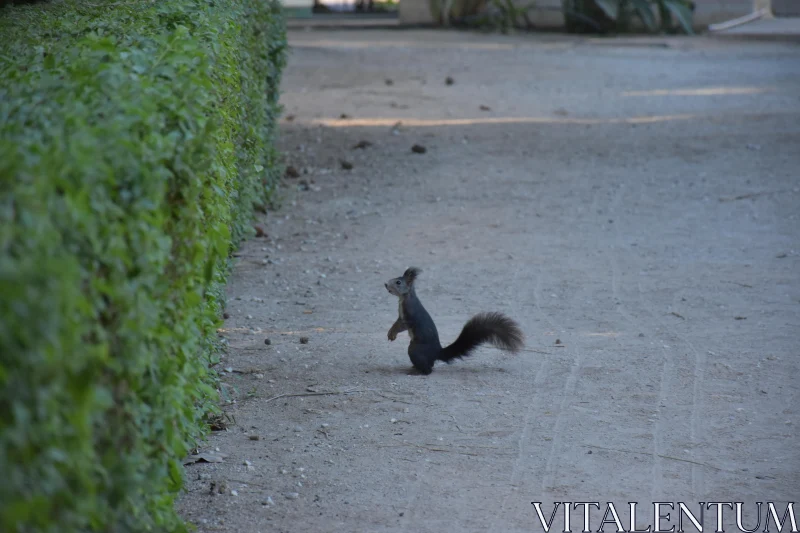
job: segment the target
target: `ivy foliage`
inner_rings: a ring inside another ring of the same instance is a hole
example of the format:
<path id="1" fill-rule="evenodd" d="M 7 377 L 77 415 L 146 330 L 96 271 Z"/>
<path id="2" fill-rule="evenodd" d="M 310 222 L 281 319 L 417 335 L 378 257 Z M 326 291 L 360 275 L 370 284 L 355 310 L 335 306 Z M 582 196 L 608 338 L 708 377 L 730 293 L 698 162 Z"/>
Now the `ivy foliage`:
<path id="1" fill-rule="evenodd" d="M 562 0 L 562 8 L 565 18 L 566 31 L 578 33 L 593 32 L 603 33 L 610 32 L 631 32 L 634 28 L 634 22 L 637 18 L 648 31 L 672 34 L 681 31 L 689 35 L 693 34 L 693 16 L 695 5 L 692 0 Z"/>
<path id="2" fill-rule="evenodd" d="M 185 531 L 172 506 L 182 482 L 181 459 L 204 433 L 203 415 L 213 408 L 216 394 L 208 367 L 213 358 L 228 252 L 246 234 L 254 205 L 264 202 L 277 175 L 275 136 L 280 76 L 285 60 L 285 31 L 279 4 L 272 1 L 203 0 L 65 1 L 0 8 L 0 473 L 0 532 L 114 532 Z"/>

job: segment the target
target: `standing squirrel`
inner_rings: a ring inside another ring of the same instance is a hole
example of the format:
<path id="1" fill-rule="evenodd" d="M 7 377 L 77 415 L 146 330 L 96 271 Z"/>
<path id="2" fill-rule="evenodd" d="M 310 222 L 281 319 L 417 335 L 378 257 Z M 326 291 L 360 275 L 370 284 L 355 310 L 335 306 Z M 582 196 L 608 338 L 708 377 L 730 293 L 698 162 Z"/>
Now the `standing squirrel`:
<path id="1" fill-rule="evenodd" d="M 442 348 L 435 324 L 415 293 L 414 283 L 421 270 L 410 266 L 401 277 L 389 280 L 385 285 L 388 291 L 399 298 L 399 316 L 388 332 L 388 339 L 394 342 L 398 333 L 408 330 L 410 339 L 408 353 L 414 367 L 426 376 L 432 372 L 435 361 L 439 360 L 448 363 L 471 354 L 474 349 L 487 342 L 498 348 L 512 352 L 517 352 L 522 348 L 524 337 L 522 331 L 514 321 L 501 313 L 495 312 L 481 313 L 474 316 L 466 323 L 457 339 L 447 347 Z"/>

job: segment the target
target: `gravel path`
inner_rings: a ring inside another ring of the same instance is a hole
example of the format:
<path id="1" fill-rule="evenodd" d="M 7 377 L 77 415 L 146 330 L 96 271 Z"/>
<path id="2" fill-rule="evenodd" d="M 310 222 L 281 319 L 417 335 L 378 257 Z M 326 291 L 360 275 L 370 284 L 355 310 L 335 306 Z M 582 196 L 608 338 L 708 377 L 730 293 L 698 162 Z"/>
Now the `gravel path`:
<path id="1" fill-rule="evenodd" d="M 582 40 L 555 36 L 507 37 L 420 31 L 323 31 L 291 33 L 292 52 L 284 83 L 283 151 L 299 173 L 281 191 L 282 208 L 262 217 L 267 236 L 243 244 L 229 291 L 228 318 L 222 331 L 231 348 L 223 363 L 229 430 L 212 433 L 205 450 L 227 454 L 222 463 L 188 465 L 188 490 L 178 508 L 204 532 L 519 532 L 542 531 L 532 501 L 541 501 L 548 517 L 554 501 L 613 501 L 627 524 L 627 502 L 684 501 L 784 502 L 798 499 L 800 385 L 800 46 L 784 44 L 686 39 Z M 390 344 L 385 334 L 397 316 L 397 302 L 382 285 L 410 265 L 422 267 L 417 293 L 433 317 L 444 343 L 453 341 L 466 319 L 479 311 L 503 311 L 518 320 L 527 336 L 526 352 L 513 356 L 486 347 L 454 365 L 438 365 L 429 377 L 410 375 L 405 332 Z"/>

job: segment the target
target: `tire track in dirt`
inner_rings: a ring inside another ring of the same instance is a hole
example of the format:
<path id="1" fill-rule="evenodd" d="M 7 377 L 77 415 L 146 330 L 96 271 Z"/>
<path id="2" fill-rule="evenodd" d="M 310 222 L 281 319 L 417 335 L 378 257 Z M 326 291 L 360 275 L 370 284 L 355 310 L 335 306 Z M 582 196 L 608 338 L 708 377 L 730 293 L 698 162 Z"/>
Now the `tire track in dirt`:
<path id="1" fill-rule="evenodd" d="M 566 436 L 571 435 L 564 427 L 565 421 L 572 413 L 568 411 L 570 403 L 574 402 L 576 386 L 579 380 L 579 373 L 583 364 L 583 356 L 584 350 L 576 336 L 572 334 L 572 338 L 567 347 L 567 359 L 571 359 L 568 373 L 565 378 L 557 413 L 550 432 L 552 436 L 542 477 L 541 486 L 543 493 L 552 493 L 556 485 L 556 475 Z M 543 276 L 540 271 L 533 286 L 533 290 L 535 306 L 538 312 L 557 334 L 562 331 L 566 331 L 565 326 L 556 320 L 542 309 L 542 282 Z M 572 310 L 579 308 L 586 299 L 587 294 L 591 288 L 591 283 L 582 283 L 569 300 L 565 308 Z M 595 186 L 591 191 L 592 198 L 589 204 L 592 209 L 596 209 L 602 189 Z M 541 195 L 539 199 L 538 211 L 542 212 L 548 202 L 553 200 Z M 580 214 L 574 219 L 581 219 Z"/>
<path id="2" fill-rule="evenodd" d="M 409 491 L 407 502 L 403 508 L 404 509 L 401 524 L 401 531 L 415 531 L 412 527 L 414 523 L 413 519 L 415 518 L 415 510 L 418 506 L 417 502 L 419 498 L 420 491 L 423 481 L 423 475 L 419 472 L 415 472 L 415 478 L 416 478 Z"/>
<path id="3" fill-rule="evenodd" d="M 499 511 L 492 518 L 489 529 L 491 531 L 498 530 L 497 520 L 505 515 L 509 497 L 513 494 L 513 489 L 518 486 L 521 468 L 527 454 L 531 438 L 531 433 L 530 429 L 532 416 L 535 411 L 540 410 L 539 391 L 547 374 L 547 368 L 550 362 L 549 357 L 542 360 L 534 376 L 533 387 L 533 399 L 527 403 L 521 430 L 517 442 L 517 453 L 511 467 L 509 478 L 509 485 L 513 488 L 501 499 Z M 516 268 L 512 276 L 512 282 L 508 287 L 514 290 L 518 285 L 520 268 Z M 513 302 L 514 311 L 519 313 L 521 298 L 507 298 L 506 302 Z M 537 272 L 536 277 L 537 282 L 541 273 Z M 529 342 L 530 336 L 527 336 L 526 343 Z"/>
<path id="4" fill-rule="evenodd" d="M 690 439 L 692 447 L 692 455 L 691 459 L 697 461 L 697 458 L 693 456 L 695 450 L 701 443 L 699 442 L 701 431 L 700 413 L 703 405 L 703 385 L 707 362 L 705 353 L 696 349 L 692 343 L 685 337 L 677 333 L 675 329 L 667 325 L 653 310 L 655 306 L 644 298 L 644 292 L 641 279 L 638 284 L 639 293 L 645 309 L 649 308 L 652 320 L 659 324 L 681 342 L 685 344 L 693 356 L 692 389 L 692 396 L 690 420 Z M 690 464 L 692 493 L 689 497 L 694 499 L 702 496 L 705 492 L 704 483 L 704 467 L 696 464 Z"/>
<path id="5" fill-rule="evenodd" d="M 582 350 L 574 348 L 577 342 L 571 342 L 567 349 L 571 360 L 569 364 L 569 371 L 564 381 L 562 397 L 559 403 L 557 415 L 551 430 L 552 437 L 547 455 L 547 459 L 542 477 L 542 489 L 544 493 L 550 493 L 555 485 L 556 468 L 559 460 L 559 451 L 563 449 L 564 435 L 568 433 L 563 428 L 563 421 L 567 412 L 568 404 L 573 400 L 575 388 L 578 378 L 578 373 L 582 364 Z M 541 276 L 537 278 L 534 292 L 538 310 L 545 316 L 541 308 Z M 549 317 L 545 319 L 550 323 L 554 330 L 559 331 L 562 326 L 552 321 Z"/>
<path id="6" fill-rule="evenodd" d="M 657 318 L 662 327 L 672 332 L 679 341 L 684 343 L 693 356 L 692 404 L 689 424 L 692 459 L 698 462 L 699 458 L 694 455 L 701 444 L 702 426 L 701 414 L 704 410 L 705 394 L 703 389 L 707 367 L 707 356 L 705 350 L 698 350 L 689 338 L 678 333 L 661 319 Z M 704 468 L 696 464 L 691 464 L 691 474 L 692 498 L 698 498 L 705 494 L 705 473 Z M 673 308 L 677 308 L 679 294 L 677 291 L 673 298 Z M 685 268 L 681 268 L 685 273 L 685 277 L 689 280 L 689 275 Z"/>
<path id="7" fill-rule="evenodd" d="M 688 338 L 678 333 L 676 329 L 665 322 L 662 318 L 662 314 L 657 312 L 655 306 L 645 298 L 645 292 L 643 288 L 643 280 L 639 279 L 637 283 L 640 301 L 651 316 L 653 322 L 657 324 L 673 338 L 678 340 L 685 345 L 692 354 L 692 362 L 693 366 L 692 373 L 690 418 L 689 423 L 689 433 L 691 445 L 691 459 L 698 460 L 694 455 L 697 449 L 701 444 L 701 423 L 700 414 L 703 409 L 704 397 L 703 386 L 705 382 L 705 375 L 707 364 L 706 351 L 698 350 Z M 691 498 L 700 498 L 705 494 L 704 467 L 697 464 L 691 464 Z M 684 265 L 684 275 L 678 277 L 684 279 L 691 279 L 686 274 Z M 650 186 L 656 186 L 655 182 Z M 643 187 L 640 182 L 639 187 Z M 670 345 L 674 344 L 671 340 Z"/>
<path id="8" fill-rule="evenodd" d="M 662 456 L 666 455 L 661 409 L 668 407 L 666 391 L 671 390 L 675 382 L 672 378 L 669 363 L 676 360 L 677 351 L 673 341 L 677 339 L 686 345 L 693 356 L 693 361 L 689 431 L 691 444 L 693 448 L 699 445 L 700 425 L 700 412 L 702 408 L 702 388 L 706 363 L 705 353 L 701 353 L 685 338 L 681 336 L 663 320 L 653 304 L 644 297 L 643 280 L 637 279 L 637 299 L 641 310 L 650 316 L 650 321 L 668 333 L 669 351 L 662 342 L 660 349 L 663 356 L 660 378 L 657 413 L 657 419 L 654 425 L 654 465 L 653 470 L 654 482 L 651 494 L 653 501 L 666 496 L 663 492 L 663 487 L 660 481 L 664 474 Z M 622 238 L 621 230 L 622 224 L 617 224 L 615 228 L 616 236 L 616 249 L 612 257 L 612 268 L 614 272 L 614 294 L 619 295 L 620 268 L 619 262 L 625 255 L 626 251 Z M 696 464 L 690 464 L 692 494 L 685 497 L 690 498 L 698 497 L 704 493 L 704 468 Z M 630 322 L 642 331 L 646 331 L 649 338 L 658 338 L 657 332 L 645 326 L 644 322 L 635 318 L 625 308 L 622 302 L 618 311 Z M 638 188 L 633 188 L 628 195 L 631 198 L 643 198 L 642 187 L 656 185 L 638 182 Z M 622 212 L 619 208 L 622 204 L 622 194 L 615 195 L 614 209 L 616 219 L 621 220 Z M 631 183 L 627 183 L 626 188 L 630 188 Z M 633 199 L 630 203 L 635 204 Z"/>
<path id="9" fill-rule="evenodd" d="M 619 261 L 624 249 L 622 245 L 621 229 L 623 225 L 620 219 L 622 202 L 625 188 L 622 184 L 618 184 L 612 200 L 609 205 L 609 212 L 614 214 L 616 222 L 614 227 L 615 235 L 615 247 L 610 254 L 612 296 L 618 313 L 639 332 L 647 331 L 648 337 L 653 337 L 653 332 L 646 326 L 644 322 L 636 318 L 628 309 L 620 290 L 621 276 Z M 661 456 L 663 455 L 663 426 L 660 414 L 661 408 L 665 402 L 665 390 L 671 384 L 667 371 L 668 353 L 661 347 L 662 357 L 659 379 L 657 399 L 655 409 L 656 413 L 652 425 L 653 442 L 650 497 L 652 501 L 656 501 L 663 489 L 661 481 L 663 476 L 663 468 Z"/>

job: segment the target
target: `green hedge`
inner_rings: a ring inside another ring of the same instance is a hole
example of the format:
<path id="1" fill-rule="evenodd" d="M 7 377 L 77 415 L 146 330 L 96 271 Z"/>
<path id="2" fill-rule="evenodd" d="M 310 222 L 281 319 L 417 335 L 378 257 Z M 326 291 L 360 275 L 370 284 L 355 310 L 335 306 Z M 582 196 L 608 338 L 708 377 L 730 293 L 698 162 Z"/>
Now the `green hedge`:
<path id="1" fill-rule="evenodd" d="M 254 205 L 265 201 L 277 172 L 274 142 L 280 75 L 285 59 L 285 32 L 279 5 L 271 1 L 203 0 L 66 1 L 0 8 L 0 473 L 0 532 L 184 531 L 172 503 L 182 481 L 181 458 L 204 432 L 203 417 L 217 397 L 208 366 L 215 356 L 215 341 L 229 249 L 246 233 Z"/>

